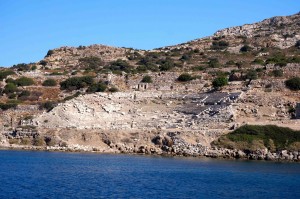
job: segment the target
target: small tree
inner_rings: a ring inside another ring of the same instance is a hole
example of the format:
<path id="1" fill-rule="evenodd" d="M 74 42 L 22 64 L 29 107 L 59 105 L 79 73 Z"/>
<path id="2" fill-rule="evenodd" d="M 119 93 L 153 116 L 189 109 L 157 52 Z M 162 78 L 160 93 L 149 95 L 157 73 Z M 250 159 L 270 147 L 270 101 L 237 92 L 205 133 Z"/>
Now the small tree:
<path id="1" fill-rule="evenodd" d="M 147 75 L 145 76 L 144 76 L 142 80 L 141 81 L 141 82 L 146 83 L 152 83 L 152 79 L 151 76 Z"/>
<path id="2" fill-rule="evenodd" d="M 180 75 L 177 79 L 178 81 L 183 82 L 191 81 L 193 78 L 190 74 L 186 73 L 184 73 Z"/>
<path id="3" fill-rule="evenodd" d="M 225 77 L 218 77 L 214 79 L 212 83 L 213 87 L 218 89 L 228 84 L 228 79 Z"/>
<path id="4" fill-rule="evenodd" d="M 56 86 L 57 84 L 57 82 L 53 79 L 49 79 L 45 80 L 42 84 L 42 85 L 47 87 Z"/>
<path id="5" fill-rule="evenodd" d="M 289 89 L 297 91 L 300 90 L 300 78 L 298 77 L 294 77 L 290 79 L 285 81 L 285 84 Z"/>

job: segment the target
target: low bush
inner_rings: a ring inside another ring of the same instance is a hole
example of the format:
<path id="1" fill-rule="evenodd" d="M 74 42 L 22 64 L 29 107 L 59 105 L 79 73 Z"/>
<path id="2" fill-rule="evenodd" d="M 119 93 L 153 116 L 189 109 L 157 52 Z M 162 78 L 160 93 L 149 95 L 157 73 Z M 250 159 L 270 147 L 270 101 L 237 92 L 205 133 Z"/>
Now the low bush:
<path id="1" fill-rule="evenodd" d="M 190 74 L 186 73 L 184 73 L 180 75 L 177 79 L 177 80 L 181 82 L 185 82 L 193 80 L 193 78 Z"/>
<path id="2" fill-rule="evenodd" d="M 286 87 L 287 87 L 292 90 L 296 91 L 300 90 L 300 78 L 298 77 L 294 77 L 290 79 L 285 81 L 285 83 Z"/>
<path id="3" fill-rule="evenodd" d="M 90 85 L 90 86 L 87 90 L 88 93 L 100 92 L 104 92 L 107 88 L 107 85 L 101 82 L 94 84 Z"/>
<path id="4" fill-rule="evenodd" d="M 72 77 L 60 83 L 61 89 L 64 90 L 75 90 L 89 86 L 93 84 L 94 82 L 93 78 L 90 76 L 84 76 L 82 77 Z"/>
<path id="5" fill-rule="evenodd" d="M 16 73 L 14 71 L 10 70 L 2 70 L 4 71 L 0 71 L 0 81 L 1 81 L 6 78 L 8 77 L 6 76 L 13 75 Z"/>
<path id="6" fill-rule="evenodd" d="M 276 125 L 266 125 L 262 126 L 256 125 L 245 125 L 226 135 L 222 136 L 218 141 L 213 143 L 220 145 L 227 145 L 223 142 L 233 142 L 230 144 L 235 144 L 235 146 L 239 146 L 243 147 L 243 143 L 250 145 L 254 143 L 262 143 L 262 146 L 270 149 L 271 150 L 281 150 L 289 148 L 294 143 L 300 142 L 300 131 L 296 131 L 289 128 L 274 126 Z M 222 137 L 228 139 L 223 139 Z"/>
<path id="7" fill-rule="evenodd" d="M 57 82 L 53 79 L 49 79 L 45 80 L 42 84 L 43 86 L 50 87 L 58 85 L 57 84 Z"/>
<path id="8" fill-rule="evenodd" d="M 14 93 L 18 91 L 18 89 L 16 85 L 12 83 L 7 83 L 5 87 L 4 88 L 3 93 L 8 94 Z"/>
<path id="9" fill-rule="evenodd" d="M 220 67 L 220 64 L 218 59 L 216 58 L 210 58 L 209 63 L 208 61 L 208 66 L 212 68 L 216 68 Z"/>
<path id="10" fill-rule="evenodd" d="M 146 83 L 152 83 L 152 79 L 151 76 L 147 75 L 145 76 L 144 76 L 142 80 L 141 81 L 141 82 Z"/>
<path id="11" fill-rule="evenodd" d="M 222 41 L 213 41 L 212 44 L 211 49 L 216 50 L 222 50 L 226 49 L 229 45 L 229 43 L 225 41 L 221 40 Z"/>
<path id="12" fill-rule="evenodd" d="M 273 76 L 278 77 L 282 77 L 283 75 L 283 70 L 278 69 L 277 71 L 276 69 L 272 71 Z"/>
<path id="13" fill-rule="evenodd" d="M 93 57 L 88 57 L 80 58 L 79 61 L 82 67 L 86 69 L 90 69 L 94 70 L 99 68 L 104 65 L 104 62 L 100 59 L 102 58 L 91 56 Z"/>
<path id="14" fill-rule="evenodd" d="M 213 87 L 218 89 L 219 88 L 220 88 L 228 84 L 228 80 L 227 77 L 219 77 L 215 78 L 212 82 Z"/>
<path id="15" fill-rule="evenodd" d="M 0 109 L 2 109 L 4 111 L 9 109 L 16 108 L 18 104 L 19 103 L 10 102 L 6 102 L 8 103 L 0 103 Z"/>
<path id="16" fill-rule="evenodd" d="M 15 84 L 18 86 L 29 86 L 34 84 L 34 80 L 31 78 L 25 77 L 21 77 L 15 80 Z"/>

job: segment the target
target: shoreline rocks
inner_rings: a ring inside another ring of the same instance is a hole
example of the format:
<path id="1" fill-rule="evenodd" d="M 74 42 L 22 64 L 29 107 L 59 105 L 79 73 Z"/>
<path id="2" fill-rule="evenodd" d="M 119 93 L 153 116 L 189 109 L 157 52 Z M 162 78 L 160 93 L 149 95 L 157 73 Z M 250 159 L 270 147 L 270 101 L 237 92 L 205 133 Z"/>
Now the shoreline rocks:
<path id="1" fill-rule="evenodd" d="M 43 151 L 68 152 L 100 153 L 101 154 L 126 154 L 147 155 L 181 157 L 196 157 L 201 158 L 203 157 L 219 159 L 226 159 L 255 160 L 273 161 L 280 162 L 300 162 L 300 151 L 290 151 L 284 150 L 276 152 L 276 153 L 265 150 L 249 151 L 245 151 L 234 149 L 218 148 L 212 147 L 194 146 L 190 146 L 186 148 L 181 148 L 177 146 L 167 147 L 169 146 L 164 145 L 160 148 L 155 147 L 141 146 L 133 148 L 121 147 L 114 149 L 110 149 L 112 148 L 106 150 L 95 147 L 79 145 L 61 146 L 30 146 L 10 144 L 11 145 L 4 145 L 0 146 L 0 150 L 20 150 Z"/>

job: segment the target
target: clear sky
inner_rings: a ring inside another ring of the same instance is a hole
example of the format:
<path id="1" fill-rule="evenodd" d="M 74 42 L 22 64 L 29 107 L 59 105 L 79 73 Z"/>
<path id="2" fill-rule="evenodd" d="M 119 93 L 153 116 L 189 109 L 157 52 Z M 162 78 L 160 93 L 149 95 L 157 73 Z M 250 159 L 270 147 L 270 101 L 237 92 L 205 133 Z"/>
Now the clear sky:
<path id="1" fill-rule="evenodd" d="M 49 49 L 57 48 L 63 46 L 73 46 L 97 44 L 102 44 L 121 47 L 131 47 L 141 49 L 151 49 L 168 45 L 172 45 L 211 35 L 216 31 L 223 28 L 255 22 L 274 16 L 295 14 L 300 11 L 300 0 L 177 0 L 0 0 L 0 66 L 10 66 L 14 64 L 34 62 L 41 60 Z"/>

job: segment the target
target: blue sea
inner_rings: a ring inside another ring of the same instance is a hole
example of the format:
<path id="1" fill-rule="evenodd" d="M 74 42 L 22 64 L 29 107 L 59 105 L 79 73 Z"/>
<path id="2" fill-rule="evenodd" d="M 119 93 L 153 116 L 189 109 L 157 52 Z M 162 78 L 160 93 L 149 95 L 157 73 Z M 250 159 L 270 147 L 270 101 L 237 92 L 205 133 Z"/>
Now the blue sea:
<path id="1" fill-rule="evenodd" d="M 81 153 L 44 152 L 26 151 L 8 151 L 2 150 L 0 154 L 0 198 L 116 198 L 239 198 L 300 198 L 300 163 L 283 163 L 256 161 L 219 160 L 202 158 L 181 158 L 128 155 L 116 155 Z"/>

